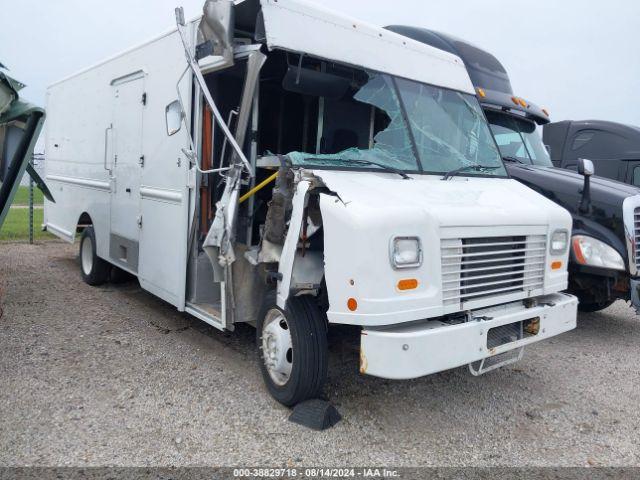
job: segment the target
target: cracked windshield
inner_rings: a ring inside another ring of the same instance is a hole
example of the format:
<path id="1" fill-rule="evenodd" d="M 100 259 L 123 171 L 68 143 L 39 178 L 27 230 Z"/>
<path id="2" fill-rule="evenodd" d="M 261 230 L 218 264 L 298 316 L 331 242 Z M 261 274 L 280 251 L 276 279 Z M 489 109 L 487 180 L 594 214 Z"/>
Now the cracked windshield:
<path id="1" fill-rule="evenodd" d="M 369 74 L 354 86 L 355 80 L 351 80 L 351 88 L 340 98 L 321 98 L 317 153 L 293 152 L 288 155 L 294 165 L 333 168 L 385 169 L 413 173 L 428 173 L 441 174 L 462 169 L 465 175 L 481 175 L 506 176 L 506 172 L 482 111 L 474 96 L 383 74 Z"/>

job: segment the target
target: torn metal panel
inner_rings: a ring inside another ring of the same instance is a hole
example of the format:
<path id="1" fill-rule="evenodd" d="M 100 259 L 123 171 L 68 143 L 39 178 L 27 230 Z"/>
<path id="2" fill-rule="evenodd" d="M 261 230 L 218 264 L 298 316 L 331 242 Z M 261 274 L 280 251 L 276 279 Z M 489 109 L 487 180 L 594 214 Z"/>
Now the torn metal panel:
<path id="1" fill-rule="evenodd" d="M 204 42 L 208 42 L 211 46 L 211 54 L 225 58 L 226 67 L 233 64 L 233 39 L 235 22 L 234 7 L 234 2 L 230 0 L 207 0 L 203 8 L 203 17 L 199 27 L 200 34 L 202 35 Z"/>
<path id="2" fill-rule="evenodd" d="M 257 320 L 267 286 L 259 274 L 258 269 L 254 267 L 246 257 L 247 247 L 243 245 L 237 245 L 238 252 L 237 259 L 231 267 L 233 271 L 232 280 L 232 285 L 235 307 L 227 313 L 234 324 L 239 322 L 255 324 Z"/>
<path id="3" fill-rule="evenodd" d="M 284 309 L 289 296 L 292 279 L 293 267 L 302 228 L 303 218 L 307 200 L 307 194 L 311 186 L 309 181 L 303 180 L 298 183 L 296 189 L 293 199 L 293 207 L 286 239 L 280 260 L 279 267 L 279 272 L 281 275 L 281 279 L 278 283 L 277 294 L 277 302 L 279 307 Z"/>
<path id="4" fill-rule="evenodd" d="M 239 204 L 239 192 L 241 187 L 242 173 L 241 163 L 232 162 L 232 166 L 227 175 L 227 183 L 222 198 L 217 204 L 216 215 L 211 228 L 203 244 L 205 250 L 212 260 L 222 265 L 230 265 L 235 261 L 236 257 L 233 251 L 233 244 L 235 240 L 235 229 Z M 243 145 L 245 138 L 260 71 L 266 59 L 265 55 L 256 50 L 249 54 L 247 70 L 236 130 L 233 140 L 238 145 Z M 240 156 L 236 150 L 233 157 L 235 159 Z M 249 173 L 253 175 L 252 168 L 249 164 Z"/>
<path id="5" fill-rule="evenodd" d="M 308 251 L 303 255 L 301 251 L 298 251 L 294 260 L 294 264 L 292 274 L 292 279 L 290 287 L 293 292 L 303 291 L 307 292 L 312 291 L 316 291 L 320 288 L 324 272 L 324 257 L 323 252 L 317 251 Z"/>

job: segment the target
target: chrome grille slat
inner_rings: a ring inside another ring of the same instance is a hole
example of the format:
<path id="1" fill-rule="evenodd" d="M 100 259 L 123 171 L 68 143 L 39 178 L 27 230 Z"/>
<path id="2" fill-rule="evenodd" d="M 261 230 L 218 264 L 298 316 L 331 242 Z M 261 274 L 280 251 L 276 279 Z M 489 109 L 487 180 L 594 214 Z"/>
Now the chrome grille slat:
<path id="1" fill-rule="evenodd" d="M 544 251 L 544 248 L 524 248 L 520 249 L 516 249 L 506 250 L 487 252 L 469 253 L 465 253 L 457 255 L 443 255 L 442 258 L 478 257 L 479 256 L 490 256 L 507 254 L 520 253 L 525 253 L 531 251 Z M 479 246 L 475 247 L 478 248 Z"/>
<path id="2" fill-rule="evenodd" d="M 504 272 L 500 273 L 490 274 L 470 277 L 465 277 L 465 280 L 469 281 L 470 280 L 474 280 L 492 278 L 497 278 L 509 275 L 513 277 L 514 276 L 513 272 Z M 534 272 L 543 271 L 543 269 L 539 268 L 534 270 L 533 269 L 528 272 L 523 273 L 517 276 L 524 277 L 528 273 Z M 458 279 L 453 279 L 449 280 L 444 280 L 443 283 L 447 283 L 458 282 Z M 505 267 L 500 267 L 503 269 Z M 473 286 L 478 286 L 477 284 Z"/>
<path id="3" fill-rule="evenodd" d="M 545 258 L 545 253 L 534 256 L 530 256 L 524 255 L 517 257 L 512 257 L 508 259 L 500 260 L 501 259 L 479 260 L 464 261 L 465 264 L 471 264 L 492 263 L 501 261 L 510 263 L 510 261 L 515 260 L 526 260 L 529 258 Z"/>
<path id="4" fill-rule="evenodd" d="M 494 242 L 492 243 L 466 243 L 465 246 L 470 247 L 475 247 L 479 246 L 483 247 L 504 246 L 515 245 L 519 245 L 524 242 Z M 528 240 L 524 243 L 531 244 L 536 244 L 539 246 L 544 246 L 543 241 L 535 241 L 537 240 L 531 241 Z M 453 246 L 452 247 L 443 246 L 443 249 L 450 248 L 457 248 Z"/>
<path id="5" fill-rule="evenodd" d="M 485 298 L 502 296 L 520 292 L 524 293 L 543 287 L 547 244 L 547 235 L 520 236 L 442 239 L 441 243 L 442 289 L 444 304 L 460 303 L 460 308 L 466 301 L 480 301 Z"/>
<path id="6" fill-rule="evenodd" d="M 480 296 L 488 296 L 497 293 L 503 293 L 523 291 L 523 286 L 521 285 L 519 286 L 509 287 L 489 290 L 473 294 L 465 295 L 458 295 L 444 298 L 445 300 L 460 299 L 464 300 L 469 299 Z M 524 285 L 524 287 L 533 289 L 536 288 L 542 288 L 543 284 L 542 282 L 535 284 L 528 284 Z"/>
<path id="7" fill-rule="evenodd" d="M 472 268 L 463 270 L 451 271 L 444 273 L 444 275 L 458 274 L 464 272 L 469 273 L 483 271 L 487 271 L 503 269 L 506 267 L 500 264 L 500 266 L 488 267 Z M 538 262 L 533 262 L 527 263 L 528 262 L 513 263 L 509 266 L 528 266 L 532 267 L 535 266 L 544 265 L 543 260 Z M 539 257 L 543 258 L 544 256 Z"/>
<path id="8" fill-rule="evenodd" d="M 477 283 L 472 284 L 472 288 L 474 289 L 491 286 L 499 285 L 509 283 L 515 283 L 524 280 L 526 277 L 526 275 L 520 275 L 520 276 L 503 280 L 495 281 L 491 282 Z M 461 290 L 458 286 L 457 288 L 449 288 L 443 289 L 443 292 L 456 291 Z M 519 288 L 524 284 L 520 283 L 517 288 Z"/>

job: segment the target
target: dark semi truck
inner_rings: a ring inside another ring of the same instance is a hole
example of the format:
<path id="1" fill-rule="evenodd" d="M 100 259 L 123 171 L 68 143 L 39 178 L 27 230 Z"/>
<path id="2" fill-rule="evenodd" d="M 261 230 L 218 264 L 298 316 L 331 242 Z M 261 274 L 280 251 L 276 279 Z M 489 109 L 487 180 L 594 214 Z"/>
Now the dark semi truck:
<path id="1" fill-rule="evenodd" d="M 569 290 L 580 299 L 579 309 L 583 311 L 596 311 L 606 308 L 619 298 L 628 301 L 640 312 L 640 258 L 637 253 L 640 240 L 640 189 L 620 182 L 594 175 L 593 163 L 587 158 L 576 159 L 574 165 L 575 171 L 555 167 L 536 127 L 550 123 L 549 112 L 514 94 L 507 72 L 499 61 L 491 54 L 458 38 L 421 28 L 404 26 L 388 26 L 389 30 L 454 54 L 462 59 L 476 88 L 476 92 L 488 120 L 510 176 L 564 207 L 573 215 L 573 227 L 569 273 Z"/>
<path id="2" fill-rule="evenodd" d="M 578 159 L 585 158 L 592 160 L 598 175 L 616 180 L 636 186 L 640 186 L 640 128 L 619 123 L 599 120 L 570 121 L 563 121 L 545 124 L 543 130 L 543 142 L 548 147 L 552 163 L 557 167 L 577 170 Z"/>

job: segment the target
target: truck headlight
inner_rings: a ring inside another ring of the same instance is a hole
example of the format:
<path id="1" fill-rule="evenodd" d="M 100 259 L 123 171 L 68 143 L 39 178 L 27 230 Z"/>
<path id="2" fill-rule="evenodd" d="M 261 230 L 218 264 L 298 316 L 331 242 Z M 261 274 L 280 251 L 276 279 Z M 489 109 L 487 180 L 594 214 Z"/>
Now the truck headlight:
<path id="1" fill-rule="evenodd" d="M 553 255 L 561 255 L 565 253 L 567 249 L 568 245 L 568 234 L 567 230 L 557 230 L 553 232 L 551 237 L 550 248 L 550 253 Z"/>
<path id="2" fill-rule="evenodd" d="M 394 237 L 391 243 L 390 254 L 390 259 L 393 267 L 397 269 L 408 268 L 414 268 L 419 267 L 422 263 L 422 251 L 420 241 L 418 237 Z"/>
<path id="3" fill-rule="evenodd" d="M 574 256 L 578 264 L 584 265 L 625 271 L 625 265 L 622 256 L 614 249 L 605 243 L 592 237 L 580 235 L 572 236 L 572 244 Z"/>

